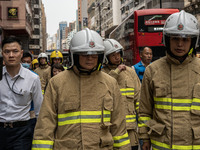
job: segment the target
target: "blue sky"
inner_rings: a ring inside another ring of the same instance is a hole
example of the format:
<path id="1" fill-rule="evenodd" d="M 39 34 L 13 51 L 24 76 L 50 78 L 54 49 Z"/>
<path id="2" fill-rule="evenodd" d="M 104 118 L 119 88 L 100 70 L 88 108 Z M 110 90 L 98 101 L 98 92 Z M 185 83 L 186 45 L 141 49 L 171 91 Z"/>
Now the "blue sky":
<path id="1" fill-rule="evenodd" d="M 79 0 L 42 0 L 43 4 L 44 4 L 47 21 L 47 33 L 51 35 L 51 36 L 56 33 L 59 26 L 59 22 L 63 21 L 67 21 L 67 23 L 71 22 L 76 20 L 76 13 L 77 7 L 78 9 L 77 2 Z"/>

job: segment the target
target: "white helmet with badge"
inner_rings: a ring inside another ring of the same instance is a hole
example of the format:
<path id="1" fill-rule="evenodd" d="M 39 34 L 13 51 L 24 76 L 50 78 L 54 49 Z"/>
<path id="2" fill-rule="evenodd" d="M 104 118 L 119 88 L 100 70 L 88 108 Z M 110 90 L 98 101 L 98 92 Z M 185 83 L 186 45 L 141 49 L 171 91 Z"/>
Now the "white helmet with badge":
<path id="1" fill-rule="evenodd" d="M 72 39 L 70 43 L 70 48 L 71 58 L 72 64 L 70 65 L 78 65 L 75 63 L 79 63 L 74 60 L 75 55 L 83 54 L 86 55 L 98 54 L 98 65 L 102 65 L 104 57 L 105 49 L 104 44 L 103 46 L 103 41 L 100 35 L 96 32 L 87 28 L 85 29 L 80 31 L 75 34 Z"/>
<path id="2" fill-rule="evenodd" d="M 189 37 L 191 38 L 195 38 L 195 41 L 194 48 L 198 47 L 199 32 L 199 28 L 197 19 L 193 15 L 188 13 L 183 10 L 180 12 L 178 12 L 173 14 L 168 17 L 165 23 L 163 30 L 163 41 L 165 46 L 167 46 L 168 41 L 166 41 L 166 37 L 176 36 L 185 38 Z"/>
<path id="3" fill-rule="evenodd" d="M 108 63 L 107 55 L 108 56 L 110 54 L 115 52 L 116 53 L 120 52 L 122 58 L 123 56 L 123 48 L 121 44 L 117 41 L 113 39 L 105 39 L 104 44 L 106 53 L 105 51 L 106 59 L 105 60 L 106 62 L 104 63 Z"/>

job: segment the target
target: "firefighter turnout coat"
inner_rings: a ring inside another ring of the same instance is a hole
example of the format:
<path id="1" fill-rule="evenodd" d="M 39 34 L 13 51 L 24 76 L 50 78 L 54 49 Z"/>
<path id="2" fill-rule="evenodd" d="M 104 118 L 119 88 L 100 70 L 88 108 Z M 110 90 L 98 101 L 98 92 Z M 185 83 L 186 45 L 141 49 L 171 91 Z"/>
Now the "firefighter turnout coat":
<path id="1" fill-rule="evenodd" d="M 43 76 L 41 79 L 41 84 L 42 92 L 44 95 L 45 89 L 48 83 L 51 78 L 51 66 L 50 66 L 44 71 Z"/>
<path id="2" fill-rule="evenodd" d="M 135 71 L 131 68 L 127 66 L 126 65 L 126 70 L 119 72 L 117 65 L 111 65 L 107 64 L 101 69 L 116 79 L 120 88 L 121 94 L 121 100 L 125 102 L 126 123 L 126 125 L 129 137 L 131 142 L 131 146 L 135 146 L 138 145 L 137 125 L 136 118 L 136 111 L 138 110 L 139 100 L 139 95 L 141 86 L 140 81 Z"/>
<path id="3" fill-rule="evenodd" d="M 77 69 L 74 66 L 73 69 L 66 70 L 51 78 L 48 84 L 44 97 L 44 99 L 35 129 L 32 150 L 43 150 L 44 146 L 48 150 L 100 150 L 125 149 L 130 150 L 130 141 L 126 129 L 125 120 L 124 103 L 120 99 L 120 91 L 116 80 L 105 73 L 101 71 L 96 71 L 89 75 L 81 75 Z"/>
<path id="4" fill-rule="evenodd" d="M 200 149 L 200 59 L 190 55 L 181 63 L 177 60 L 167 54 L 168 55 L 154 62 L 146 68 L 142 84 L 140 101 L 139 108 L 139 128 L 140 138 L 146 140 L 150 138 L 153 149 L 166 150 L 185 150 Z"/>
<path id="5" fill-rule="evenodd" d="M 48 69 L 49 68 L 51 67 L 47 64 L 45 66 L 41 66 L 36 69 L 35 69 L 34 73 L 35 72 L 39 75 L 40 79 L 42 79 L 44 71 Z"/>

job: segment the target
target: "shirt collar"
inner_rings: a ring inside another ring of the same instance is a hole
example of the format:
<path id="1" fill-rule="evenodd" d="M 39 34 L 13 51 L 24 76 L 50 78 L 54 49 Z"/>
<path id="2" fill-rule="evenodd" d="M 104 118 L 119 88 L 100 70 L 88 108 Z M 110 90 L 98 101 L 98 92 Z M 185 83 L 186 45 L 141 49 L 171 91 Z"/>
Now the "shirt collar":
<path id="1" fill-rule="evenodd" d="M 25 71 L 26 67 L 25 69 L 21 64 L 20 69 L 17 75 L 15 75 L 15 77 L 18 76 L 22 77 L 20 78 L 25 78 Z M 3 70 L 3 75 L 5 75 L 5 73 L 9 74 L 7 71 L 6 67 L 4 65 Z"/>

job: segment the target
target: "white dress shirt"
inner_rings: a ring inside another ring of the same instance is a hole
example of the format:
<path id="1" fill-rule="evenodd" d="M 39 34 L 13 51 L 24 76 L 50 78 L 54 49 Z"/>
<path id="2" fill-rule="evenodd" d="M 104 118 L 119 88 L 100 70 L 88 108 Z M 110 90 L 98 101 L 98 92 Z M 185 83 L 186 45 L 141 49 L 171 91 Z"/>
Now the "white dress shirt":
<path id="1" fill-rule="evenodd" d="M 38 75 L 25 68 L 21 66 L 19 72 L 16 76 L 12 77 L 9 74 L 6 69 L 6 67 L 3 68 L 3 76 L 1 81 L 0 82 L 0 122 L 12 122 L 29 120 L 30 118 L 30 113 L 29 113 L 31 105 L 31 101 L 33 100 L 34 106 L 34 111 L 36 115 L 37 116 L 38 116 L 41 104 L 43 99 L 40 80 Z"/>

